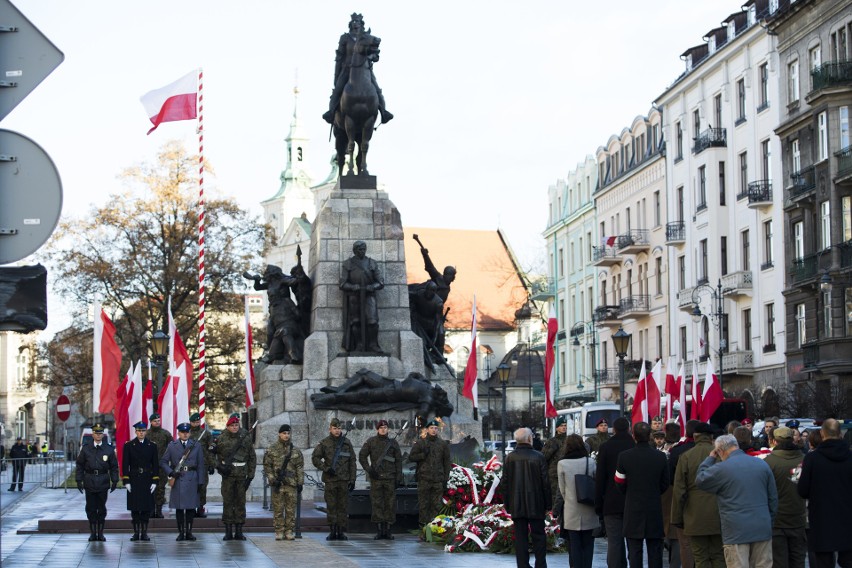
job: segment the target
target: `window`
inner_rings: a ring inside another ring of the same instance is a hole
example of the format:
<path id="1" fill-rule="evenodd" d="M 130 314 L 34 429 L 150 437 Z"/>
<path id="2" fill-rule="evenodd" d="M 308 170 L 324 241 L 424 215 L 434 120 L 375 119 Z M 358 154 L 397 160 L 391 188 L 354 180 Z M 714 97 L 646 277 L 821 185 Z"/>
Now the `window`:
<path id="1" fill-rule="evenodd" d="M 561 247 L 558 252 L 559 260 L 559 276 L 563 278 L 565 271 L 565 264 L 564 251 Z"/>
<path id="2" fill-rule="evenodd" d="M 693 112 L 693 138 L 698 138 L 700 134 L 700 110 L 696 108 Z"/>
<path id="3" fill-rule="evenodd" d="M 773 224 L 772 220 L 768 220 L 763 223 L 764 241 L 764 263 L 763 268 L 768 268 L 772 266 L 774 258 L 773 253 Z"/>
<path id="4" fill-rule="evenodd" d="M 747 195 L 748 181 L 748 175 L 747 152 L 742 152 L 739 156 L 739 167 L 740 171 L 739 182 L 739 188 L 740 195 Z"/>
<path id="5" fill-rule="evenodd" d="M 607 284 L 606 280 L 601 280 L 600 288 L 601 300 L 601 305 L 607 305 Z"/>
<path id="6" fill-rule="evenodd" d="M 745 230 L 741 232 L 742 254 L 742 271 L 750 271 L 750 241 L 749 230 Z"/>
<path id="7" fill-rule="evenodd" d="M 849 123 L 849 106 L 842 106 L 838 108 L 839 114 L 839 148 L 844 149 L 848 148 L 850 144 Z"/>
<path id="8" fill-rule="evenodd" d="M 661 324 L 656 327 L 656 337 L 657 357 L 662 359 L 663 353 L 663 329 Z"/>
<path id="9" fill-rule="evenodd" d="M 744 79 L 737 80 L 737 94 L 738 114 L 737 123 L 739 123 L 746 120 L 746 94 L 745 83 Z"/>
<path id="10" fill-rule="evenodd" d="M 842 209 L 842 233 L 843 243 L 852 240 L 852 196 L 843 196 L 841 201 Z"/>
<path id="11" fill-rule="evenodd" d="M 698 168 L 698 210 L 706 208 L 706 166 L 702 166 Z"/>
<path id="12" fill-rule="evenodd" d="M 803 222 L 800 221 L 793 224 L 793 258 L 800 261 L 804 256 L 804 237 Z"/>
<path id="13" fill-rule="evenodd" d="M 680 121 L 678 121 L 675 126 L 676 134 L 675 138 L 676 140 L 676 159 L 681 160 L 683 157 L 683 133 L 682 126 Z"/>
<path id="14" fill-rule="evenodd" d="M 719 192 L 720 206 L 726 205 L 726 195 L 725 172 L 725 162 L 720 160 L 719 165 Z"/>
<path id="15" fill-rule="evenodd" d="M 743 347 L 745 351 L 751 351 L 752 347 L 751 342 L 751 309 L 745 309 L 742 311 L 743 323 Z"/>
<path id="16" fill-rule="evenodd" d="M 708 271 L 708 246 L 707 239 L 702 239 L 700 242 L 699 252 L 700 258 L 700 268 L 699 277 L 702 282 L 706 282 L 709 278 Z"/>
<path id="17" fill-rule="evenodd" d="M 820 204 L 820 243 L 821 249 L 828 249 L 831 245 L 830 222 L 830 202 L 827 200 Z"/>
<path id="18" fill-rule="evenodd" d="M 759 66 L 759 98 L 760 96 L 758 110 L 762 110 L 768 108 L 769 104 L 768 93 L 768 85 L 769 81 L 768 74 L 768 63 L 764 63 Z"/>
<path id="19" fill-rule="evenodd" d="M 761 169 L 762 179 L 767 181 L 771 179 L 770 166 L 771 151 L 770 148 L 770 140 L 767 139 L 761 142 Z"/>
<path id="20" fill-rule="evenodd" d="M 821 64 L 821 49 L 819 45 L 817 45 L 809 50 L 809 70 L 813 71 L 818 68 Z"/>
<path id="21" fill-rule="evenodd" d="M 721 248 L 720 252 L 721 256 L 721 276 L 727 275 L 728 271 L 727 245 L 727 237 L 722 235 L 721 240 Z"/>
<path id="22" fill-rule="evenodd" d="M 823 309 L 823 327 L 824 337 L 828 338 L 832 337 L 831 322 L 831 291 L 824 291 L 822 295 Z"/>
<path id="23" fill-rule="evenodd" d="M 709 342 L 710 338 L 709 321 L 709 317 L 703 317 L 702 320 L 702 331 L 703 345 L 700 349 L 700 360 L 705 361 L 709 358 Z"/>
<path id="24" fill-rule="evenodd" d="M 766 315 L 766 326 L 765 347 L 771 347 L 774 352 L 775 345 L 775 324 L 774 303 L 770 303 L 766 305 L 765 313 Z M 765 348 L 764 351 L 769 351 L 770 349 Z"/>
<path id="25" fill-rule="evenodd" d="M 654 219 L 654 227 L 657 227 L 661 225 L 661 205 L 660 192 L 656 191 L 653 195 L 653 201 L 654 213 L 653 211 Z"/>
<path id="26" fill-rule="evenodd" d="M 662 268 L 662 257 L 655 257 L 655 271 L 656 269 L 655 277 L 656 291 L 656 295 L 662 295 L 663 291 Z"/>
<path id="27" fill-rule="evenodd" d="M 795 60 L 788 64 L 788 103 L 791 104 L 799 102 L 799 69 L 798 60 Z"/>
<path id="28" fill-rule="evenodd" d="M 25 348 L 16 355 L 16 390 L 26 390 L 27 384 L 27 370 L 29 361 L 28 352 Z"/>
<path id="29" fill-rule="evenodd" d="M 797 173 L 801 171 L 801 157 L 799 141 L 800 140 L 796 139 L 791 142 L 792 172 Z"/>
<path id="30" fill-rule="evenodd" d="M 677 208 L 677 214 L 676 221 L 684 221 L 684 195 L 683 186 L 679 186 L 676 190 Z"/>
<path id="31" fill-rule="evenodd" d="M 686 286 L 685 267 L 685 256 L 679 256 L 678 259 L 678 290 L 684 290 Z"/>
<path id="32" fill-rule="evenodd" d="M 722 128 L 722 94 L 717 94 L 714 98 L 714 123 L 716 128 Z"/>
<path id="33" fill-rule="evenodd" d="M 818 115 L 818 161 L 826 160 L 828 157 L 828 148 L 827 125 L 827 114 L 825 110 Z"/>

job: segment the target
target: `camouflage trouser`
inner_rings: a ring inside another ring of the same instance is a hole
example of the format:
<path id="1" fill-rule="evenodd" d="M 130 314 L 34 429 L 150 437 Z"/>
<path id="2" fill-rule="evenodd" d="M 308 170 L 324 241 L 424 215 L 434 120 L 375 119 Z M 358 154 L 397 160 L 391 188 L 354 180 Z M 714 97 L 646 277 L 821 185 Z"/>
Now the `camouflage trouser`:
<path id="1" fill-rule="evenodd" d="M 420 480 L 417 483 L 419 508 L 419 522 L 421 526 L 430 523 L 439 512 L 442 505 L 442 498 L 445 488 L 443 483 L 439 481 L 428 481 Z"/>
<path id="2" fill-rule="evenodd" d="M 337 525 L 344 529 L 348 528 L 348 482 L 326 482 L 324 491 L 327 510 L 327 518 L 329 525 Z"/>
<path id="3" fill-rule="evenodd" d="M 552 503 L 556 502 L 557 498 L 560 494 L 558 479 L 555 475 L 554 477 L 550 478 L 551 491 L 551 495 Z"/>
<path id="4" fill-rule="evenodd" d="M 396 501 L 395 484 L 394 480 L 370 480 L 370 499 L 372 511 L 371 518 L 371 522 L 376 523 L 394 523 L 396 519 L 395 508 L 396 510 Z"/>
<path id="5" fill-rule="evenodd" d="M 222 477 L 221 493 L 223 500 L 223 506 L 222 521 L 226 524 L 244 524 L 246 519 L 246 500 L 245 477 L 241 476 Z"/>
<path id="6" fill-rule="evenodd" d="M 206 504 L 207 500 L 207 488 L 208 484 L 206 483 L 200 485 L 198 493 L 199 497 L 199 508 L 203 508 Z"/>
<path id="7" fill-rule="evenodd" d="M 297 492 L 296 487 L 290 486 L 283 486 L 277 490 L 273 489 L 271 498 L 273 513 L 273 525 L 276 532 L 282 531 L 289 532 L 293 532 L 295 527 Z"/>
<path id="8" fill-rule="evenodd" d="M 155 507 L 162 507 L 165 502 L 165 487 L 169 478 L 165 475 L 161 475 L 158 480 L 156 489 L 154 494 L 155 502 Z"/>

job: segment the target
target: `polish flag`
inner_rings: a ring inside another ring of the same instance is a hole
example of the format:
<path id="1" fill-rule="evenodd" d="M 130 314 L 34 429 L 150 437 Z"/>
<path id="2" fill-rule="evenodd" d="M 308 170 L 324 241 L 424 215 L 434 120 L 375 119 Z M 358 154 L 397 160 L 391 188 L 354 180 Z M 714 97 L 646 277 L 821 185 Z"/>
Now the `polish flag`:
<path id="1" fill-rule="evenodd" d="M 190 413 L 190 396 L 192 391 L 193 371 L 193 365 L 177 329 L 172 314 L 169 301 L 168 312 L 170 341 L 169 360 L 170 377 L 173 377 L 172 386 L 175 400 L 173 409 L 174 415 L 174 427 L 181 423 L 188 422 Z M 176 437 L 176 430 L 171 433 Z"/>
<path id="2" fill-rule="evenodd" d="M 615 243 L 617 239 L 617 236 L 608 236 L 605 241 L 606 245 L 612 247 Z"/>
<path id="3" fill-rule="evenodd" d="M 112 413 L 116 402 L 116 390 L 119 385 L 120 370 L 122 357 L 121 352 L 116 342 L 116 330 L 113 323 L 102 308 L 100 303 L 96 301 L 94 309 L 93 374 L 93 408 L 96 413 L 105 414 Z"/>
<path id="4" fill-rule="evenodd" d="M 142 379 L 141 359 L 137 363 L 132 373 L 128 373 L 128 382 L 126 386 L 128 417 L 128 426 L 131 439 L 135 434 L 134 426 L 138 421 L 143 421 L 147 423 L 147 417 L 144 416 Z"/>
<path id="5" fill-rule="evenodd" d="M 646 394 L 647 414 L 649 418 L 660 416 L 661 410 L 661 395 L 660 380 L 662 377 L 662 361 L 658 360 L 655 364 L 650 374 L 646 379 Z"/>
<path id="6" fill-rule="evenodd" d="M 254 403 L 254 394 L 256 386 L 255 381 L 255 376 L 252 363 L 252 345 L 253 339 L 252 330 L 249 318 L 249 297 L 245 296 L 245 351 L 246 357 L 245 378 L 246 408 L 251 407 Z"/>
<path id="7" fill-rule="evenodd" d="M 547 327 L 547 335 L 544 378 L 545 384 L 545 418 L 557 418 L 557 413 L 554 404 L 555 382 L 555 356 L 554 347 L 558 329 L 558 323 L 555 310 L 553 306 L 551 306 Z"/>
<path id="8" fill-rule="evenodd" d="M 643 358 L 639 378 L 634 398 L 631 416 L 631 423 L 634 425 L 639 422 L 648 422 L 647 389 L 647 381 L 644 358 Z"/>
<path id="9" fill-rule="evenodd" d="M 472 339 L 470 352 L 464 375 L 463 392 L 463 396 L 472 400 L 474 408 L 478 408 L 478 393 L 477 376 L 478 372 L 477 363 L 477 329 L 476 298 L 474 294 L 472 313 L 472 320 L 471 329 Z"/>
<path id="10" fill-rule="evenodd" d="M 724 395 L 718 377 L 715 373 L 712 365 L 712 361 L 708 358 L 701 405 L 701 421 L 708 422 L 713 414 L 721 405 Z"/>
<path id="11" fill-rule="evenodd" d="M 198 78 L 200 70 L 196 69 L 176 81 L 158 89 L 153 90 L 143 95 L 140 99 L 153 126 L 147 133 L 151 134 L 162 122 L 178 121 L 196 119 L 197 115 Z"/>
<path id="12" fill-rule="evenodd" d="M 157 406 L 161 419 L 161 427 L 175 437 L 177 423 L 176 422 L 175 400 L 174 391 L 172 376 L 166 377 L 161 391 L 158 396 L 158 402 Z"/>
<path id="13" fill-rule="evenodd" d="M 142 406 L 143 414 L 142 421 L 148 425 L 150 417 L 154 412 L 153 397 L 153 383 L 150 365 L 148 371 L 148 381 L 144 389 L 142 396 Z"/>
<path id="14" fill-rule="evenodd" d="M 678 393 L 680 408 L 678 416 L 678 420 L 681 426 L 681 431 L 684 436 L 686 431 L 687 411 L 686 380 L 684 373 L 684 364 L 682 360 L 678 373 L 677 379 L 678 389 Z"/>
<path id="15" fill-rule="evenodd" d="M 691 390 L 693 398 L 690 418 L 696 420 L 700 420 L 701 412 L 701 394 L 698 381 L 697 373 L 698 361 L 694 359 L 693 361 L 692 380 L 692 388 Z"/>
<path id="16" fill-rule="evenodd" d="M 677 399 L 678 395 L 679 387 L 675 373 L 676 373 L 676 361 L 675 357 L 669 357 L 666 369 L 665 389 L 664 389 L 666 401 L 665 422 L 668 422 L 673 417 L 673 402 Z"/>
<path id="17" fill-rule="evenodd" d="M 116 388 L 116 404 L 114 412 L 115 424 L 115 447 L 119 471 L 121 471 L 122 465 L 124 444 L 131 439 L 130 428 L 130 418 L 128 414 L 129 403 L 133 396 L 135 389 L 131 379 L 130 371 L 122 383 Z"/>

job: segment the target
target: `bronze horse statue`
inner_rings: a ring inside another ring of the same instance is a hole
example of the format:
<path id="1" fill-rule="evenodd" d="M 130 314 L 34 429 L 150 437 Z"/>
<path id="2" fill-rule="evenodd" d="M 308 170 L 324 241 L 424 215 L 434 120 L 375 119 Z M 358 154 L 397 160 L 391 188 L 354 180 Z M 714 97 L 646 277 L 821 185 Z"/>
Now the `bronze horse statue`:
<path id="1" fill-rule="evenodd" d="M 371 79 L 371 64 L 379 59 L 379 47 L 381 39 L 370 34 L 368 30 L 359 35 L 352 57 L 348 81 L 343 90 L 340 105 L 335 115 L 333 130 L 335 138 L 339 175 L 343 175 L 343 169 L 347 155 L 350 162 L 346 175 L 353 175 L 355 165 L 354 150 L 356 143 L 359 147 L 357 158 L 357 174 L 363 176 L 369 175 L 366 161 L 369 145 L 378 116 L 379 98 Z"/>

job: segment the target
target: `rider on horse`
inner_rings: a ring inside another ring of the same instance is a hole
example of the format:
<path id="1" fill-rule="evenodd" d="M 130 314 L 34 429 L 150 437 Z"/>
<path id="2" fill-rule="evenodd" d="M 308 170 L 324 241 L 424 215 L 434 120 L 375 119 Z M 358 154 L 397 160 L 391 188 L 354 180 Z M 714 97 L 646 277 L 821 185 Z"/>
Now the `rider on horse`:
<path id="1" fill-rule="evenodd" d="M 349 32 L 341 35 L 336 53 L 335 78 L 335 86 L 330 99 L 329 110 L 323 114 L 323 119 L 331 125 L 334 121 L 335 112 L 338 108 L 344 87 L 349 77 L 349 70 L 355 46 L 359 37 L 364 31 L 364 23 L 362 14 L 352 13 L 349 25 Z M 393 114 L 386 110 L 384 98 L 371 68 L 370 72 L 371 80 L 379 99 L 379 107 L 382 123 L 386 123 L 393 119 Z"/>

